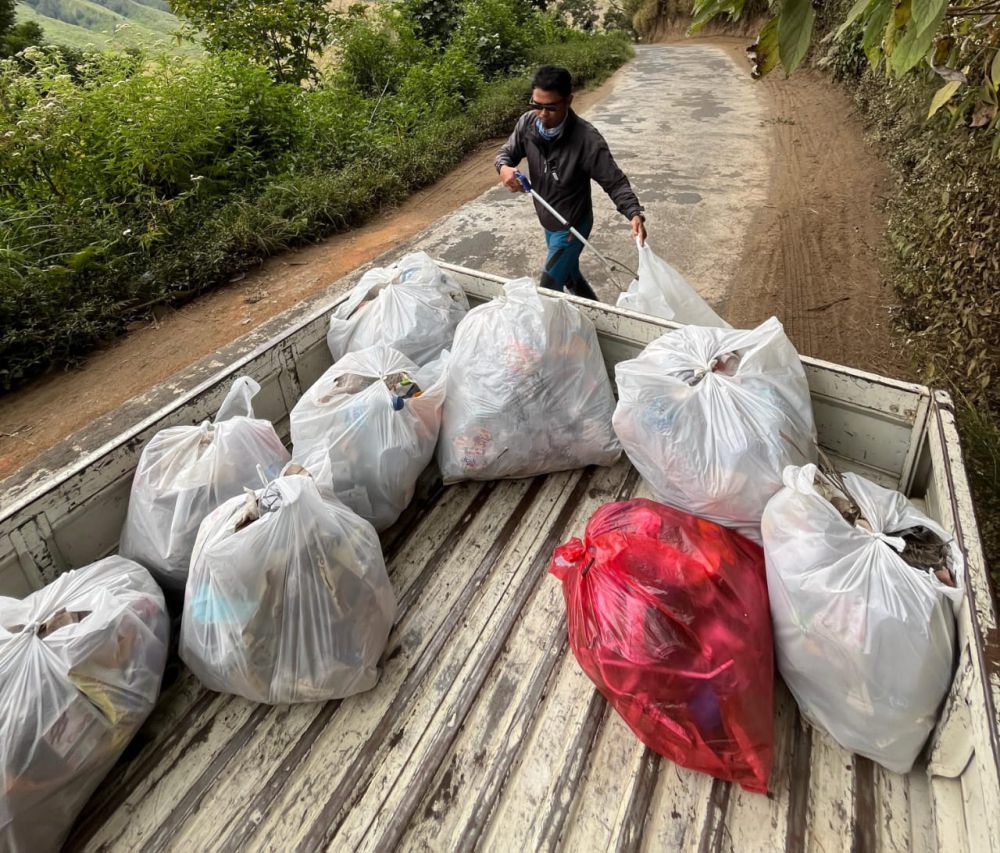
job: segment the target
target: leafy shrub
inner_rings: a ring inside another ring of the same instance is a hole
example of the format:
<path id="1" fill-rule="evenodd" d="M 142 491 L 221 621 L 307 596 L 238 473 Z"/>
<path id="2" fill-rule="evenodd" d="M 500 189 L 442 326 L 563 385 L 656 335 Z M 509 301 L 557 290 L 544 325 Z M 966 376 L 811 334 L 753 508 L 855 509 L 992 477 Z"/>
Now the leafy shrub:
<path id="1" fill-rule="evenodd" d="M 417 38 L 411 22 L 396 8 L 380 5 L 372 8 L 357 2 L 335 20 L 333 42 L 339 50 L 339 64 L 333 80 L 367 97 L 378 97 L 396 92 L 410 67 L 426 59 L 427 49 Z"/>
<path id="2" fill-rule="evenodd" d="M 454 43 L 471 57 L 486 79 L 492 80 L 510 73 L 523 65 L 533 45 L 538 42 L 539 24 L 531 8 L 517 0 L 467 0 L 465 10 L 454 36 Z"/>
<path id="3" fill-rule="evenodd" d="M 464 51 L 455 46 L 450 46 L 434 61 L 414 65 L 407 73 L 398 90 L 400 104 L 409 116 L 408 124 L 429 119 L 441 120 L 465 110 L 467 106 L 481 91 L 485 82 L 477 67 Z"/>
<path id="4" fill-rule="evenodd" d="M 552 44 L 534 46 L 529 50 L 528 58 L 532 64 L 552 64 L 565 66 L 571 70 L 574 86 L 580 86 L 591 80 L 604 77 L 627 61 L 634 54 L 628 35 L 621 31 L 597 36 L 570 31 L 565 41 Z"/>
<path id="5" fill-rule="evenodd" d="M 238 50 L 269 70 L 276 81 L 296 84 L 305 79 L 315 80 L 319 74 L 313 58 L 328 45 L 331 35 L 331 13 L 325 0 L 282 0 L 278 2 L 232 2 L 228 0 L 171 0 L 172 9 L 188 22 L 188 36 L 201 38 L 210 52 L 221 53 Z"/>
<path id="6" fill-rule="evenodd" d="M 401 0 L 400 9 L 404 17 L 411 21 L 415 35 L 423 44 L 442 52 L 450 39 L 463 11 L 460 0 Z"/>

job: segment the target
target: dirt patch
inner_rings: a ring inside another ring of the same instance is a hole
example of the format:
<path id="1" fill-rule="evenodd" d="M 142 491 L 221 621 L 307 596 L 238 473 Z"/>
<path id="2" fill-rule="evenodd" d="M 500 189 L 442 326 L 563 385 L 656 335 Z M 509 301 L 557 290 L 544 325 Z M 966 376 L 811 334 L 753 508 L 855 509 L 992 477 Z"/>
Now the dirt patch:
<path id="1" fill-rule="evenodd" d="M 775 313 L 782 318 L 793 340 L 804 353 L 895 376 L 909 376 L 906 360 L 892 343 L 888 311 L 894 300 L 880 278 L 876 250 L 885 224 L 879 199 L 890 190 L 889 175 L 865 144 L 850 101 L 821 77 L 807 71 L 790 78 L 763 81 L 771 113 L 766 122 L 772 150 L 769 202 L 753 214 L 751 235 L 722 311 L 734 325 L 752 325 Z M 317 245 L 277 256 L 221 289 L 134 326 L 128 335 L 93 355 L 78 369 L 48 376 L 4 398 L 0 412 L 0 480 L 79 429 L 387 252 L 495 184 L 492 162 L 499 139 L 485 143 L 442 180 L 358 230 L 337 235 Z M 614 78 L 599 89 L 578 96 L 575 105 L 580 111 L 601 100 L 614 84 Z M 746 39 L 716 37 L 706 41 L 741 55 Z"/>
<path id="2" fill-rule="evenodd" d="M 740 264 L 740 279 L 731 283 L 730 294 L 722 313 L 734 326 L 752 326 L 775 314 L 780 319 L 801 353 L 894 377 L 912 379 L 916 375 L 898 336 L 893 334 L 891 311 L 897 300 L 881 274 L 878 251 L 886 224 L 883 201 L 894 190 L 891 173 L 864 141 L 864 130 L 851 99 L 819 73 L 807 68 L 787 79 L 778 71 L 756 84 L 764 88 L 770 116 L 765 120 L 772 150 L 769 202 L 752 216 L 749 240 Z M 714 37 L 707 39 L 745 62 L 746 39 Z"/>

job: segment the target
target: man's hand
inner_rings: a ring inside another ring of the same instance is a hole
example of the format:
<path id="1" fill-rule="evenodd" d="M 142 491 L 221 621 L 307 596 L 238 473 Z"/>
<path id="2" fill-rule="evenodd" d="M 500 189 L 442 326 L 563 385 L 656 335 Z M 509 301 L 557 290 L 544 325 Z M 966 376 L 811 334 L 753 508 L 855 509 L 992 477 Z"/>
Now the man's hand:
<path id="1" fill-rule="evenodd" d="M 647 235 L 644 223 L 642 217 L 636 214 L 631 220 L 631 229 L 633 239 L 638 238 L 640 245 L 644 245 Z"/>
<path id="2" fill-rule="evenodd" d="M 524 192 L 523 188 L 521 184 L 515 176 L 516 169 L 511 166 L 502 166 L 499 173 L 501 184 L 507 188 L 510 192 Z"/>

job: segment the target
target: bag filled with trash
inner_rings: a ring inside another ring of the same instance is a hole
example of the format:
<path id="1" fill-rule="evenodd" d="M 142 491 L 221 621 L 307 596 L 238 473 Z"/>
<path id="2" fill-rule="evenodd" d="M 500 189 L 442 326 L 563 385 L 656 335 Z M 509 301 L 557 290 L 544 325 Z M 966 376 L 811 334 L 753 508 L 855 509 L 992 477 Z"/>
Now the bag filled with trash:
<path id="1" fill-rule="evenodd" d="M 649 344 L 639 356 L 615 366 L 619 400 L 614 416 L 614 428 L 626 452 L 659 501 L 734 528 L 760 542 L 759 521 L 768 499 L 780 488 L 785 465 L 816 461 L 815 430 L 809 388 L 801 362 L 777 319 L 772 318 L 750 331 L 689 326 L 666 334 Z"/>
<path id="2" fill-rule="evenodd" d="M 555 550 L 550 570 L 563 583 L 570 646 L 582 669 L 645 745 L 677 764 L 740 784 L 747 791 L 766 792 L 773 758 L 773 649 L 762 549 L 730 529 L 649 500 L 637 499 L 603 505 L 589 520 L 583 541 L 575 537 Z"/>
<path id="3" fill-rule="evenodd" d="M 165 589 L 180 592 L 184 588 L 192 550 L 200 523 L 207 514 L 226 500 L 261 482 L 258 467 L 269 480 L 291 459 L 270 422 L 254 417 L 251 401 L 261 386 L 247 376 L 236 379 L 213 422 L 206 420 L 200 426 L 184 425 L 160 430 L 143 449 L 132 484 L 127 515 L 120 542 L 120 554 L 145 566 Z"/>
<path id="4" fill-rule="evenodd" d="M 450 347 L 457 325 L 469 309 L 467 298 L 461 287 L 422 251 L 406 255 L 397 263 L 387 268 L 372 269 L 364 274 L 347 300 L 331 314 L 327 343 L 335 362 L 348 353 L 380 344 L 391 347 L 419 365 L 424 365 L 436 359 L 443 350 Z"/>
<path id="5" fill-rule="evenodd" d="M 291 434 L 295 459 L 310 470 L 328 456 L 335 494 L 347 506 L 381 531 L 393 524 L 412 499 L 419 476 L 432 460 L 438 437 L 445 392 L 447 353 L 423 369 L 392 348 L 379 345 L 347 354 L 323 374 L 300 399 L 291 412 Z"/>
<path id="6" fill-rule="evenodd" d="M 823 471 L 811 464 L 784 469 L 784 488 L 770 500 L 761 521 L 778 668 L 805 717 L 832 736 L 844 748 L 874 760 L 893 772 L 908 773 L 934 726 L 954 673 L 955 615 L 963 596 L 964 560 L 953 537 L 898 492 L 886 489 L 860 476 Z"/>
<path id="7" fill-rule="evenodd" d="M 384 564 L 379 539 L 373 527 L 320 488 L 304 469 L 292 462 L 286 473 L 262 488 L 231 499 L 204 519 L 193 554 L 184 603 L 179 655 L 207 688 L 270 704 L 320 701 L 345 697 L 373 688 L 378 678 L 377 666 L 395 617 L 396 601 Z"/>
<path id="8" fill-rule="evenodd" d="M 561 298 L 543 296 L 529 278 L 507 282 L 502 296 L 471 310 L 456 332 L 448 374 L 447 390 L 437 459 L 445 482 L 523 477 L 592 465 L 611 465 L 619 458 L 621 448 L 610 424 L 615 402 L 593 324 L 580 310 Z"/>
<path id="9" fill-rule="evenodd" d="M 162 592 L 148 572 L 137 564 L 117 556 L 59 576 L 54 582 L 22 600 L 0 597 L 0 766 L 0 849 L 14 853 L 37 853 L 59 850 L 80 811 L 153 709 L 158 695 L 167 657 L 169 622 Z"/>
<path id="10" fill-rule="evenodd" d="M 627 291 L 618 295 L 617 306 L 683 324 L 727 328 L 732 327 L 719 316 L 677 270 L 657 256 L 647 242 L 638 245 L 639 263 L 637 279 L 632 281 Z"/>

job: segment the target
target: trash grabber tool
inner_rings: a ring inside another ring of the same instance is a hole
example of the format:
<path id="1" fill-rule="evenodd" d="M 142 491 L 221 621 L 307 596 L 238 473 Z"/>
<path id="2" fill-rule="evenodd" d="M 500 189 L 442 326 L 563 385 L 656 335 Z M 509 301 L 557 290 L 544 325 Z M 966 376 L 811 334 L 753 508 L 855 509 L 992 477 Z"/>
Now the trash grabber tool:
<path id="1" fill-rule="evenodd" d="M 599 251 L 556 210 L 534 190 L 527 176 L 519 171 L 515 171 L 515 176 L 525 192 L 529 194 L 551 213 L 559 222 L 567 226 L 571 234 L 580 240 L 582 244 L 593 252 L 604 264 L 619 290 L 625 290 L 615 276 L 616 267 L 631 274 L 634 278 L 638 278 L 637 274 L 622 263 L 613 258 L 607 257 Z"/>

